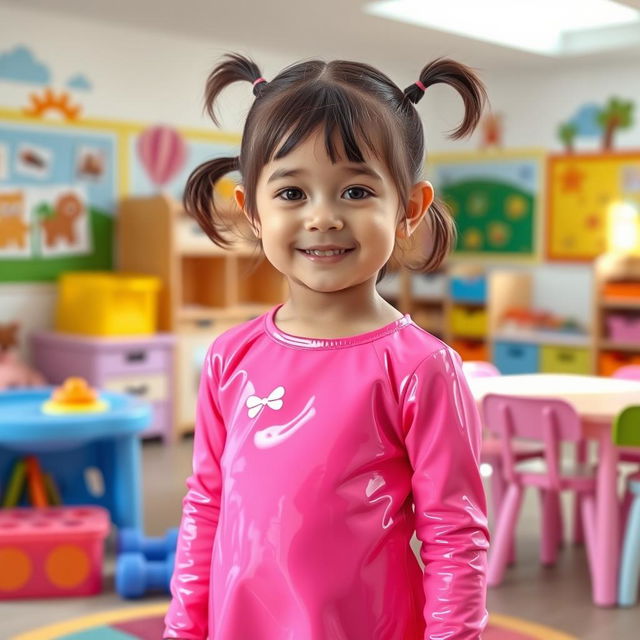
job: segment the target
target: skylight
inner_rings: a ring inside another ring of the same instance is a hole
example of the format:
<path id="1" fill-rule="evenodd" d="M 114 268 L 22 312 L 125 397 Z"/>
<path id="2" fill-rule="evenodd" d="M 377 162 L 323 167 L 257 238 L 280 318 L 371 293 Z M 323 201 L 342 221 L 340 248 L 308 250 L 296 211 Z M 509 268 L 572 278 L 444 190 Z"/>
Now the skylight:
<path id="1" fill-rule="evenodd" d="M 640 27 L 640 11 L 610 0 L 438 0 L 434 2 L 423 0 L 382 0 L 366 4 L 364 10 L 371 15 L 413 24 L 544 55 L 560 55 L 576 50 L 575 41 L 580 32 L 634 24 Z"/>

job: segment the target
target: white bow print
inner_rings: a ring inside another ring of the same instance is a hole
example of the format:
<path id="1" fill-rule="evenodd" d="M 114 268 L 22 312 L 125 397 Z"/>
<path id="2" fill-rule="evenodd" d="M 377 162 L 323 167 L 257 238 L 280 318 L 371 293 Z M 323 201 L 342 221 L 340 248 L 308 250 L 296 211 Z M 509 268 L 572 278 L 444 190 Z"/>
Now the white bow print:
<path id="1" fill-rule="evenodd" d="M 265 405 L 275 410 L 279 410 L 283 405 L 282 397 L 284 396 L 285 390 L 283 386 L 279 386 L 270 393 L 268 397 L 263 398 L 253 395 L 248 398 L 245 405 L 249 408 L 248 414 L 249 418 L 254 418 L 262 411 Z"/>

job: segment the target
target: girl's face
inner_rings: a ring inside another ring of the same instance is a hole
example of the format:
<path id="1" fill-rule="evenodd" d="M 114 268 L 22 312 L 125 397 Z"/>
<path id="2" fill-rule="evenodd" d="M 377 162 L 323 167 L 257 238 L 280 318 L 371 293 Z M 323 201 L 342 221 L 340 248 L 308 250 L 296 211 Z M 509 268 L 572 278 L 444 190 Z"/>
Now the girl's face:
<path id="1" fill-rule="evenodd" d="M 370 281 L 373 288 L 379 270 L 384 266 L 392 254 L 398 229 L 399 198 L 386 167 L 363 147 L 366 163 L 360 164 L 341 159 L 333 165 L 325 149 L 323 130 L 311 135 L 283 158 L 272 161 L 263 167 L 256 186 L 258 218 L 255 222 L 267 259 L 288 278 L 291 287 L 298 286 L 324 293 L 341 291 Z M 241 186 L 236 189 L 236 200 L 242 209 L 245 195 Z M 430 203 L 430 199 L 421 212 L 420 219 Z M 404 221 L 400 233 L 407 233 Z"/>

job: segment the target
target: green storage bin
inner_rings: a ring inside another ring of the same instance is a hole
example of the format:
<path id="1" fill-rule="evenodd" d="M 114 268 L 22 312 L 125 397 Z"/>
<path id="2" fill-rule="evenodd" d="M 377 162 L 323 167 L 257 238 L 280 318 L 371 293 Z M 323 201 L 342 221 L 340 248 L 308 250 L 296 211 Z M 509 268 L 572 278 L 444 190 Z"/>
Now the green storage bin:
<path id="1" fill-rule="evenodd" d="M 587 375 L 591 373 L 591 355 L 589 350 L 585 348 L 568 347 L 551 345 L 542 345 L 540 353 L 540 362 L 541 372 L 546 373 L 558 373 L 581 374 Z"/>

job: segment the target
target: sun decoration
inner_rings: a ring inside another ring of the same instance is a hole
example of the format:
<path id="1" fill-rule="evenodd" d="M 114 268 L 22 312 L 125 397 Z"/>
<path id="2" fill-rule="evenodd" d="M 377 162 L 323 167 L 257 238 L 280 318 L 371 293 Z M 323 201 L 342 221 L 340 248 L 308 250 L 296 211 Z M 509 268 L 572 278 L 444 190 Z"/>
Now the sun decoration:
<path id="1" fill-rule="evenodd" d="M 57 111 L 67 120 L 77 120 L 82 108 L 80 105 L 72 105 L 70 102 L 70 96 L 67 92 L 62 92 L 58 95 L 55 94 L 54 90 L 50 88 L 46 88 L 43 95 L 39 96 L 35 93 L 31 93 L 29 97 L 31 104 L 23 109 L 24 113 L 29 116 L 36 117 L 44 117 L 45 113 L 52 110 Z"/>

